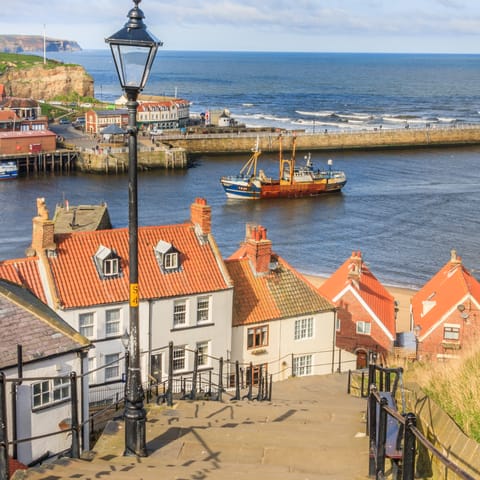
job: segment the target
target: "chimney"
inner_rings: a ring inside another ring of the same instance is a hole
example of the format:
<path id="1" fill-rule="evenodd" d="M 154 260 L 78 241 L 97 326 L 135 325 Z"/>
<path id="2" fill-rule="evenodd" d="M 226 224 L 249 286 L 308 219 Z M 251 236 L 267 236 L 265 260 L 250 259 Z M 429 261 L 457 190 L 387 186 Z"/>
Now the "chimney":
<path id="1" fill-rule="evenodd" d="M 255 273 L 261 275 L 269 272 L 272 253 L 272 242 L 267 239 L 267 231 L 265 227 L 247 224 L 246 229 L 246 238 L 245 243 L 246 251 L 246 255 L 249 259 Z"/>
<path id="2" fill-rule="evenodd" d="M 349 271 L 348 275 L 348 279 L 352 281 L 358 288 L 362 270 L 362 255 L 360 251 L 356 252 L 352 252 L 350 259 Z"/>
<path id="3" fill-rule="evenodd" d="M 211 234 L 211 207 L 207 203 L 206 199 L 202 198 L 196 198 L 194 203 L 192 203 L 191 208 L 191 222 L 199 229 L 201 234 L 206 235 Z"/>
<path id="4" fill-rule="evenodd" d="M 45 198 L 37 198 L 37 216 L 33 218 L 32 244 L 26 251 L 27 256 L 37 256 L 45 252 L 45 250 L 55 250 L 56 246 L 54 242 L 54 222 L 48 218 L 49 214 L 45 201 Z"/>

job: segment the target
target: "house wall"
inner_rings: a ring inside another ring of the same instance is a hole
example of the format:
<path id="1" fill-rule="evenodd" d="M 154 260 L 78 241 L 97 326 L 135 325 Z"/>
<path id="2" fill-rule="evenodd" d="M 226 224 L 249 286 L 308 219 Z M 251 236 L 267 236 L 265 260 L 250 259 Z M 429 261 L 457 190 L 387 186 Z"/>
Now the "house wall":
<path id="1" fill-rule="evenodd" d="M 268 373 L 273 375 L 273 381 L 283 380 L 292 375 L 292 353 L 295 357 L 312 354 L 312 367 L 311 374 L 316 375 L 332 373 L 336 367 L 333 355 L 334 341 L 334 313 L 330 311 L 322 313 L 260 323 L 252 325 L 233 327 L 232 340 L 232 361 L 238 360 L 244 369 L 252 362 L 254 365 L 268 364 Z M 269 329 L 267 346 L 250 349 L 247 348 L 248 329 L 268 324 Z M 294 340 L 295 326 L 295 320 L 311 317 L 314 317 L 313 338 Z"/>
<path id="2" fill-rule="evenodd" d="M 232 315 L 233 289 L 228 290 L 190 296 L 165 299 L 161 301 L 152 302 L 151 309 L 152 313 L 151 318 L 151 350 L 155 353 L 162 353 L 162 378 L 166 381 L 168 374 L 168 361 L 167 348 L 170 341 L 176 346 L 184 346 L 188 349 L 194 351 L 198 342 L 209 341 L 209 355 L 218 358 L 223 357 L 225 362 L 230 356 L 232 337 L 231 331 Z M 174 328 L 173 323 L 174 301 L 185 298 L 187 305 L 187 318 L 186 325 L 179 328 Z M 197 324 L 197 298 L 210 296 L 211 300 L 210 307 L 210 321 L 202 324 Z M 146 322 L 148 315 L 143 315 L 141 322 L 141 351 L 149 351 L 148 336 L 144 333 L 149 330 Z M 185 370 L 173 372 L 178 375 L 193 370 L 195 356 L 191 353 L 186 355 Z M 142 368 L 144 372 L 149 371 L 150 367 L 148 355 L 144 355 L 142 359 Z M 218 370 L 218 363 L 210 359 L 209 366 Z"/>
<path id="3" fill-rule="evenodd" d="M 393 342 L 379 325 L 373 318 L 368 310 L 358 300 L 351 291 L 347 291 L 343 297 L 336 302 L 338 309 L 337 315 L 340 321 L 340 330 L 337 331 L 336 343 L 337 347 L 348 351 L 354 353 L 359 349 L 364 349 L 368 351 L 376 351 L 384 355 L 392 351 L 393 347 Z M 357 333 L 357 321 L 370 322 L 371 326 L 371 331 L 370 335 L 361 334 Z"/>
<path id="4" fill-rule="evenodd" d="M 420 334 L 418 346 L 418 354 L 420 359 L 425 360 L 440 360 L 458 356 L 469 350 L 471 346 L 478 345 L 480 338 L 480 317 L 479 312 L 470 313 L 467 319 L 463 319 L 459 311 L 455 308 L 450 314 L 445 316 L 431 331 Z M 447 339 L 444 338 L 444 330 L 446 325 L 459 327 L 459 340 Z M 417 320 L 414 324 L 418 324 Z"/>
<path id="5" fill-rule="evenodd" d="M 70 400 L 32 411 L 32 385 L 38 381 L 24 380 L 17 390 L 17 439 L 22 439 L 59 431 L 61 422 L 72 418 L 71 405 Z M 67 375 L 74 371 L 80 377 L 82 370 L 82 361 L 76 352 L 60 355 L 56 357 L 24 365 L 23 378 L 34 378 L 47 377 L 55 377 Z M 71 431 L 64 432 L 66 433 L 18 444 L 18 461 L 27 464 L 47 453 L 55 454 L 63 451 L 71 446 Z M 7 418 L 9 439 L 12 440 L 12 413 L 11 402 L 7 401 Z M 80 381 L 77 385 L 79 399 L 78 406 L 79 421 L 82 421 L 81 409 L 82 407 Z M 82 418 L 88 418 L 88 389 L 83 391 L 84 399 L 83 405 L 87 407 Z M 18 374 L 17 369 L 10 369 L 4 372 L 8 378 L 17 378 Z M 89 449 L 88 439 L 89 435 L 87 422 L 84 434 L 84 441 L 85 449 Z M 9 394 L 11 383 L 7 383 Z"/>
<path id="6" fill-rule="evenodd" d="M 11 134 L 5 133 L 0 134 L 0 154 L 12 154 L 29 153 L 33 151 L 30 145 L 40 145 L 39 150 L 36 147 L 35 151 L 44 151 L 48 152 L 55 151 L 56 147 L 56 136 L 53 132 L 39 131 L 33 131 L 19 132 L 12 132 Z"/>

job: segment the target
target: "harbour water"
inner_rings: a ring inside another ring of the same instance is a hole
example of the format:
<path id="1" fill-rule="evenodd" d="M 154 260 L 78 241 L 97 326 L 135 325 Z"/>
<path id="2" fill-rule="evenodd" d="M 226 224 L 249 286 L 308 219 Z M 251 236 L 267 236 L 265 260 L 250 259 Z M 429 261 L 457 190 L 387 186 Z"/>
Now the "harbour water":
<path id="1" fill-rule="evenodd" d="M 266 227 L 275 251 L 302 272 L 329 275 L 355 250 L 361 250 L 367 263 L 378 278 L 387 284 L 414 287 L 422 286 L 449 258 L 451 249 L 456 249 L 467 267 L 475 272 L 480 266 L 478 256 L 480 241 L 477 207 L 480 201 L 480 147 L 357 152 L 340 151 L 330 155 L 336 167 L 347 172 L 348 182 L 342 193 L 324 197 L 265 201 L 227 201 L 219 182 L 220 176 L 237 172 L 246 160 L 245 156 L 220 157 L 208 156 L 200 158 L 195 167 L 187 170 L 146 172 L 139 175 L 139 225 L 175 223 L 189 219 L 189 207 L 195 197 L 205 197 L 212 208 L 212 229 L 224 258 L 234 252 L 244 237 L 246 223 L 259 223 Z M 318 128 L 322 112 L 331 112 L 327 128 L 371 128 L 408 122 L 414 128 L 415 123 L 480 122 L 478 111 L 480 104 L 480 57 L 476 56 L 356 55 L 274 54 L 166 52 L 158 61 L 147 93 L 173 94 L 176 87 L 179 96 L 193 101 L 192 110 L 204 111 L 209 108 L 229 108 L 234 116 L 248 123 L 266 122 L 287 128 Z M 25 178 L 0 183 L 0 259 L 22 257 L 31 237 L 32 218 L 36 213 L 36 197 L 45 197 L 52 215 L 56 204 L 68 199 L 71 205 L 107 202 L 113 226 L 127 227 L 127 177 L 75 174 L 68 176 L 53 175 Z M 121 94 L 107 52 L 81 52 L 67 55 L 67 61 L 83 64 L 95 79 L 96 95 L 105 100 L 112 100 Z M 275 155 L 262 155 L 262 169 L 274 172 L 277 167 Z M 324 166 L 328 158 L 325 153 L 312 152 L 313 161 Z"/>

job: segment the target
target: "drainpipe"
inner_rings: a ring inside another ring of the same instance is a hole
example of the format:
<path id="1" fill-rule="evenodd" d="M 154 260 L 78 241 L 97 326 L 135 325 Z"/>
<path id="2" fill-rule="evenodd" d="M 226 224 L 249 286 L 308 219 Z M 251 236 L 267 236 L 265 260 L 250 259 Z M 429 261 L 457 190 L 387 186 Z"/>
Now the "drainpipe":
<path id="1" fill-rule="evenodd" d="M 334 373 L 335 367 L 334 368 L 335 362 L 335 354 L 336 336 L 336 332 L 337 314 L 337 310 L 335 307 L 333 310 L 334 315 L 333 326 L 332 350 L 332 358 L 331 373 Z"/>

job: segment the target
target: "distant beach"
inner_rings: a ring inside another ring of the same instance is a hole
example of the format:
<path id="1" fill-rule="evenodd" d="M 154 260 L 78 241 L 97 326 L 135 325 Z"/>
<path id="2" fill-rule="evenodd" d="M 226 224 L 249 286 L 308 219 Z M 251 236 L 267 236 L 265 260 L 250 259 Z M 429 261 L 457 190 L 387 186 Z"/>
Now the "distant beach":
<path id="1" fill-rule="evenodd" d="M 405 288 L 384 285 L 385 287 L 398 303 L 397 324 L 397 332 L 403 332 L 410 331 L 410 305 L 411 299 L 417 292 L 417 290 Z M 306 278 L 316 287 L 318 287 L 324 283 L 327 279 L 327 278 L 320 276 L 305 274 L 301 274 Z"/>

